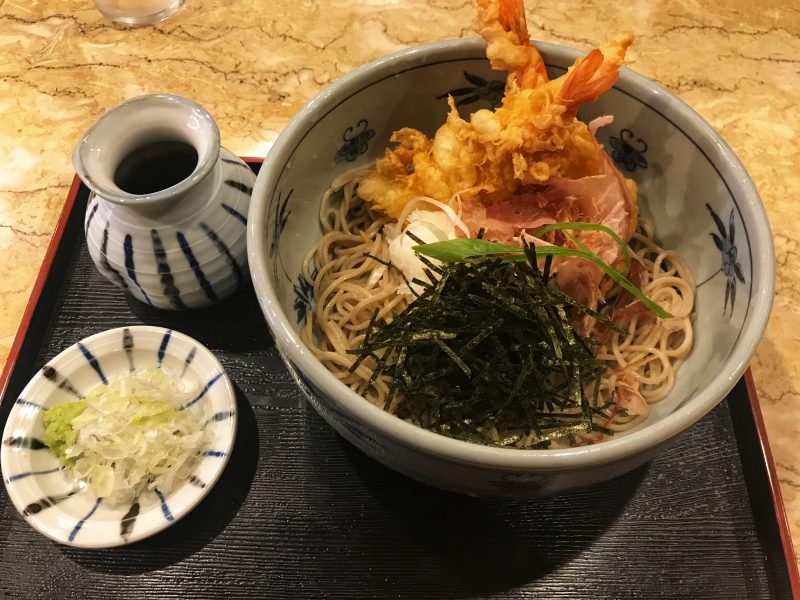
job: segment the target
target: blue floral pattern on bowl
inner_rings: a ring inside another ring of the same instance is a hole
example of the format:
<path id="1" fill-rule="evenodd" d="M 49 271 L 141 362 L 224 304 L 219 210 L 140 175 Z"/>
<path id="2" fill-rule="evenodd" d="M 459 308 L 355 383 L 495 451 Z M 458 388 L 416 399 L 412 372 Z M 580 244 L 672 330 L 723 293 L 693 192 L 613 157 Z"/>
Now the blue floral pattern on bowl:
<path id="1" fill-rule="evenodd" d="M 611 154 L 614 161 L 622 166 L 628 171 L 633 172 L 638 168 L 647 169 L 648 165 L 647 159 L 644 156 L 648 149 L 648 145 L 643 139 L 639 138 L 634 139 L 634 135 L 631 130 L 626 128 L 621 130 L 619 137 L 610 136 L 609 141 L 612 149 Z"/>
<path id="2" fill-rule="evenodd" d="M 437 100 L 450 96 L 454 97 L 456 106 L 459 107 L 471 104 L 479 101 L 483 101 L 488 103 L 492 109 L 497 108 L 502 103 L 505 87 L 505 81 L 501 79 L 488 80 L 480 75 L 470 73 L 465 70 L 463 76 L 471 86 L 462 87 L 449 90 L 445 93 L 436 96 Z"/>
<path id="3" fill-rule="evenodd" d="M 348 162 L 354 162 L 358 156 L 368 151 L 368 143 L 375 135 L 375 130 L 368 127 L 368 120 L 360 119 L 355 127 L 348 127 L 344 132 L 342 136 L 343 143 L 337 151 L 336 156 L 337 160 L 345 160 Z"/>
<path id="4" fill-rule="evenodd" d="M 707 202 L 705 205 L 715 224 L 719 233 L 711 232 L 710 236 L 717 248 L 721 253 L 721 266 L 717 271 L 700 283 L 698 287 L 702 286 L 722 272 L 726 280 L 723 310 L 723 316 L 728 312 L 728 319 L 732 316 L 736 300 L 737 282 L 742 284 L 746 282 L 742 267 L 738 259 L 738 250 L 735 243 L 736 232 L 734 218 L 734 208 L 730 212 L 727 228 L 719 216 Z M 727 311 L 730 302 L 730 312 Z"/>
<path id="5" fill-rule="evenodd" d="M 297 281 L 294 285 L 294 291 L 295 297 L 293 306 L 296 314 L 297 323 L 302 324 L 306 323 L 307 315 L 312 305 L 314 294 L 314 288 L 313 281 L 316 279 L 317 271 L 315 268 L 311 274 L 311 282 L 302 273 L 298 276 Z"/>
<path id="6" fill-rule="evenodd" d="M 275 210 L 273 224 L 273 233 L 270 245 L 270 255 L 274 262 L 275 266 L 275 273 L 278 273 L 277 265 L 280 265 L 280 269 L 288 280 L 291 280 L 284 266 L 280 252 L 280 244 L 281 238 L 292 211 L 287 208 L 295 189 L 290 189 L 285 194 L 278 193 L 277 200 L 274 204 Z"/>

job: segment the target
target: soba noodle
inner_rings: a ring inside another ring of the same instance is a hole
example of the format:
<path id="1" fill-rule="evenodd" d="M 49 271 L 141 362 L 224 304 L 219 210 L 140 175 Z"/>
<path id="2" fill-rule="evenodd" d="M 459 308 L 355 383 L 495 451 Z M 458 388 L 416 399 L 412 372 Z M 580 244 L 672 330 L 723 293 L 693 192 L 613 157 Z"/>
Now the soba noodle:
<path id="1" fill-rule="evenodd" d="M 375 405 L 394 413 L 403 399 L 395 393 L 391 406 L 385 406 L 391 385 L 391 376 L 384 372 L 369 386 L 375 364 L 371 359 L 364 360 L 354 372 L 349 371 L 359 354 L 350 352 L 361 347 L 372 316 L 377 311 L 379 321 L 389 319 L 406 308 L 413 297 L 396 293 L 404 281 L 400 274 L 366 255 L 389 261 L 389 249 L 383 226 L 391 221 L 371 210 L 356 194 L 359 179 L 371 170 L 370 166 L 345 174 L 335 181 L 321 202 L 320 217 L 324 235 L 309 252 L 303 264 L 303 274 L 313 285 L 314 301 L 301 336 L 320 361 L 344 383 Z M 595 356 L 606 364 L 607 370 L 601 380 L 597 407 L 605 407 L 606 419 L 595 417 L 597 423 L 614 431 L 625 431 L 646 419 L 649 405 L 666 397 L 674 385 L 676 371 L 691 350 L 693 340 L 691 317 L 694 300 L 694 281 L 686 262 L 676 253 L 662 248 L 655 242 L 652 225 L 641 220 L 639 229 L 630 242 L 633 257 L 642 267 L 641 291 L 672 314 L 673 318 L 661 319 L 648 311 L 633 315 L 627 327 L 628 336 L 612 331 L 608 340 L 597 348 Z M 553 445 L 569 445 L 599 441 L 603 434 L 590 433 L 572 436 Z M 636 382 L 643 401 L 629 398 L 627 405 L 621 400 Z M 607 305 L 612 304 L 619 289 L 607 295 Z M 515 446 L 525 447 L 531 444 L 523 437 Z M 497 438 L 498 431 L 486 432 L 487 438 Z"/>

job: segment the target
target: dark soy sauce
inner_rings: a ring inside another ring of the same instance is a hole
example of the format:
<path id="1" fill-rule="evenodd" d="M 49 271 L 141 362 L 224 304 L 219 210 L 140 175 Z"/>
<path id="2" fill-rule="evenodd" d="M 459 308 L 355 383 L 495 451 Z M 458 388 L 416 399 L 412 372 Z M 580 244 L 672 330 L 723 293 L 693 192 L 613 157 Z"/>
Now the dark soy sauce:
<path id="1" fill-rule="evenodd" d="M 147 144 L 133 150 L 121 161 L 114 174 L 114 182 L 122 190 L 131 194 L 142 195 L 158 192 L 174 185 L 186 179 L 194 170 L 198 161 L 197 152 L 193 146 L 181 141 L 160 141 Z"/>

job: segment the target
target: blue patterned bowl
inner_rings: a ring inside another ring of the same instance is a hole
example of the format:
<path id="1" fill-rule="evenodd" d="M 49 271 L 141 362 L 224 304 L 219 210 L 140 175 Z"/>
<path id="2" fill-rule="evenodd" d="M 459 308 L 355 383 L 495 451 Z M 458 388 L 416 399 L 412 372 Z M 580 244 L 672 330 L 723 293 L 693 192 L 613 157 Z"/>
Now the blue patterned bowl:
<path id="1" fill-rule="evenodd" d="M 237 426 L 235 391 L 221 364 L 208 349 L 184 334 L 154 326 L 132 326 L 109 330 L 89 337 L 68 348 L 47 363 L 26 386 L 11 411 L 3 433 L 0 460 L 4 483 L 14 506 L 33 527 L 48 537 L 68 545 L 91 548 L 113 547 L 141 540 L 166 528 L 184 516 L 204 498 L 222 474 L 232 450 Z M 202 410 L 207 416 L 204 427 L 210 432 L 210 442 L 190 479 L 166 496 L 157 491 L 145 492 L 130 506 L 107 506 L 61 466 L 42 441 L 44 432 L 43 415 L 46 408 L 84 396 L 91 389 L 122 373 L 159 366 L 172 376 L 194 384 L 200 391 L 186 406 L 186 410 Z"/>
<path id="2" fill-rule="evenodd" d="M 633 431 L 597 445 L 565 450 L 521 450 L 484 447 L 446 438 L 410 425 L 369 404 L 342 384 L 318 362 L 297 335 L 313 290 L 301 275 L 301 260 L 321 234 L 318 222 L 319 201 L 333 179 L 348 169 L 382 157 L 393 131 L 410 125 L 431 135 L 445 119 L 448 92 L 456 97 L 463 115 L 496 104 L 502 95 L 504 75 L 491 70 L 482 40 L 464 39 L 411 48 L 360 67 L 321 92 L 294 118 L 275 143 L 257 179 L 249 213 L 248 246 L 251 273 L 264 314 L 283 356 L 316 410 L 347 439 L 382 463 L 421 481 L 450 490 L 479 495 L 543 495 L 604 480 L 635 468 L 719 403 L 743 374 L 765 330 L 774 291 L 774 249 L 766 214 L 754 185 L 731 149 L 697 113 L 659 85 L 625 68 L 614 88 L 579 114 L 585 121 L 604 114 L 615 115 L 615 123 L 600 130 L 599 138 L 623 172 L 638 182 L 640 204 L 664 246 L 679 251 L 688 262 L 699 286 L 696 302 L 694 349 L 678 374 L 673 392 L 653 407 L 647 420 Z M 582 53 L 552 44 L 537 44 L 553 77 L 561 75 Z"/>

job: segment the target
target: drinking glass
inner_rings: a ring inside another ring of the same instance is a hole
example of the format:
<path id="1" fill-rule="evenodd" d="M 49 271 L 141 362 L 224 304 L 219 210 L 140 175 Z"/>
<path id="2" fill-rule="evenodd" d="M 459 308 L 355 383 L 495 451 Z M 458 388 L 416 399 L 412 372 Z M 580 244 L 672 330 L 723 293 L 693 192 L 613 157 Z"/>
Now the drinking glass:
<path id="1" fill-rule="evenodd" d="M 118 24 L 129 26 L 137 26 L 150 25 L 163 20 L 175 13 L 184 4 L 185 0 L 94 0 L 95 6 L 105 17 Z"/>

